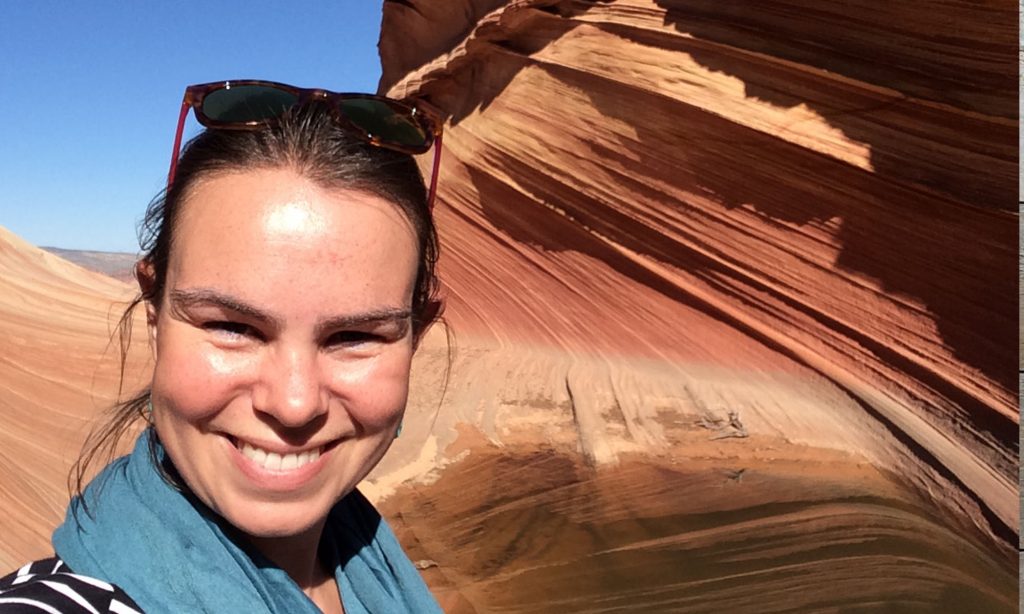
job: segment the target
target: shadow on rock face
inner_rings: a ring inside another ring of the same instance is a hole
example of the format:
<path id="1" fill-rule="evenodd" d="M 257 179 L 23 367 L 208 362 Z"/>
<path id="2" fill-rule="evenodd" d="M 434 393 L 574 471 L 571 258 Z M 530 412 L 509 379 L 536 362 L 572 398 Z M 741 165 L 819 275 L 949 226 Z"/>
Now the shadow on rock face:
<path id="1" fill-rule="evenodd" d="M 761 199 L 720 185 L 712 187 L 728 206 L 749 204 L 774 219 L 801 224 L 808 220 L 792 202 L 814 203 L 818 218 L 841 218 L 839 267 L 877 278 L 891 294 L 918 298 L 934 316 L 941 336 L 958 358 L 1013 390 L 1016 348 L 1005 342 L 1015 335 L 1017 310 L 1011 299 L 1016 281 L 1011 246 L 1017 245 L 1017 229 L 1005 212 L 1016 212 L 1015 74 L 1016 41 L 1007 19 L 1013 6 L 1002 12 L 945 8 L 930 16 L 922 5 L 896 4 L 882 8 L 873 2 L 821 3 L 808 0 L 779 0 L 755 9 L 748 3 L 656 0 L 666 10 L 665 23 L 686 34 L 729 48 L 808 66 L 884 89 L 876 95 L 850 93 L 849 99 L 822 101 L 818 94 L 836 82 L 816 85 L 814 79 L 721 50 L 693 51 L 690 55 L 705 67 L 742 79 L 747 95 L 783 107 L 807 105 L 850 139 L 870 145 L 872 177 L 861 177 L 857 169 L 780 150 L 779 143 L 749 143 L 766 159 L 796 159 L 806 175 L 817 177 L 828 192 L 809 194 L 791 190 L 774 199 Z M 752 183 L 776 183 L 783 178 L 753 170 Z M 849 185 L 858 198 L 843 193 Z M 964 15 L 942 14 L 962 10 Z"/>
<path id="2" fill-rule="evenodd" d="M 619 28 L 615 33 L 649 45 L 674 45 L 707 68 L 743 80 L 747 96 L 781 107 L 807 106 L 849 139 L 870 148 L 869 171 L 650 91 L 622 88 L 587 73 L 543 64 L 555 77 L 580 90 L 607 119 L 628 124 L 637 134 L 633 144 L 591 145 L 593 157 L 612 161 L 629 155 L 634 175 L 621 177 L 623 194 L 651 193 L 647 179 L 656 178 L 680 192 L 701 193 L 729 208 L 749 208 L 785 230 L 829 222 L 838 224 L 836 268 L 872 278 L 893 298 L 921 304 L 932 317 L 943 342 L 963 363 L 989 377 L 1006 390 L 1015 390 L 1016 318 L 1014 297 L 1017 230 L 1008 212 L 1016 176 L 1016 143 L 1006 121 L 1014 116 L 1013 97 L 1003 90 L 1016 69 L 1003 41 L 954 40 L 900 26 L 892 41 L 879 20 L 859 25 L 856 34 L 833 35 L 864 14 L 850 3 L 822 8 L 806 0 L 777 1 L 777 14 L 734 3 L 658 1 L 666 23 L 687 37 Z M 694 303 L 668 284 L 629 262 L 591 235 L 595 231 L 632 251 L 712 280 L 722 275 L 721 265 L 628 216 L 565 185 L 554 185 L 549 171 L 512 158 L 500 160 L 511 176 L 536 191 L 527 198 L 468 166 L 488 220 L 515 239 L 550 250 L 580 249 L 677 301 Z M 572 19 L 615 3 L 560 3 L 521 11 L 514 24 L 471 44 L 495 48 L 468 54 L 448 68 L 451 82 L 425 85 L 423 91 L 451 113 L 455 128 L 469 113 L 486 110 L 537 53 L 584 23 Z M 816 304 L 791 304 L 824 326 L 847 336 L 883 361 L 934 387 L 947 402 L 965 412 L 987 438 L 1014 449 L 1013 425 L 971 394 L 884 343 L 833 318 Z M 983 45 L 968 63 L 986 68 L 970 74 L 954 59 L 936 54 L 955 45 Z M 533 201 L 557 202 L 572 219 L 537 210 Z M 890 8 L 894 20 L 913 20 L 919 8 Z M 872 84 L 839 92 L 847 78 Z M 792 65 L 801 64 L 836 78 L 809 75 Z M 767 291 L 749 277 L 742 283 Z M 580 173 L 568 163 L 565 176 Z M 532 207 L 528 222 L 520 207 Z"/>

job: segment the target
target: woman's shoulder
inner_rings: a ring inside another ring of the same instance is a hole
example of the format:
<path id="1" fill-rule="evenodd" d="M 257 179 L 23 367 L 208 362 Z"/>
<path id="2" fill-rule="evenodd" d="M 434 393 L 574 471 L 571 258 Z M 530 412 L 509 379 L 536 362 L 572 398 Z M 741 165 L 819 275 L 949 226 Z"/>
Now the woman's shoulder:
<path id="1" fill-rule="evenodd" d="M 76 574 L 59 558 L 53 557 L 27 564 L 16 571 L 0 579 L 0 611 L 4 614 L 24 613 L 105 612 L 124 614 L 139 614 L 142 609 L 118 587 L 99 579 Z"/>

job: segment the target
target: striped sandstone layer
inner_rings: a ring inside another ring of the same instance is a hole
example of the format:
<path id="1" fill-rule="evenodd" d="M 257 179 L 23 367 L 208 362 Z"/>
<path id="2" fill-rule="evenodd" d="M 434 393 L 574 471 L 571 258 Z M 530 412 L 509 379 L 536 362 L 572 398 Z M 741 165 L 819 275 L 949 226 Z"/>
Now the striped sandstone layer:
<path id="1" fill-rule="evenodd" d="M 131 286 L 85 269 L 29 244 L 0 226 L 0 413 L 5 427 L 0 430 L 0 514 L 3 529 L 0 533 L 0 573 L 5 573 L 30 560 L 50 556 L 50 533 L 64 514 L 68 496 L 67 475 L 94 418 L 116 398 L 119 375 L 118 348 L 110 343 L 110 333 L 120 314 L 118 307 L 131 298 Z M 134 345 L 133 367 L 125 381 L 129 387 L 138 384 L 146 363 L 144 345 Z"/>
<path id="2" fill-rule="evenodd" d="M 394 96 L 420 96 L 447 114 L 438 216 L 444 250 L 442 270 L 458 347 L 445 404 L 421 407 L 429 437 L 400 441 L 386 464 L 451 462 L 461 426 L 473 426 L 481 445 L 462 448 L 469 457 L 481 446 L 547 445 L 600 470 L 637 455 L 682 460 L 715 457 L 727 443 L 732 457 L 767 471 L 784 455 L 745 444 L 764 436 L 776 446 L 801 446 L 879 467 L 905 504 L 935 508 L 955 532 L 965 528 L 1008 572 L 1015 571 L 1018 513 L 1016 249 L 1016 6 L 1007 2 L 899 4 L 781 0 L 755 4 L 665 0 L 393 2 L 385 2 L 381 42 L 382 90 Z M 714 440 L 688 447 L 668 436 L 666 424 L 687 425 L 692 439 L 726 422 L 733 411 L 751 438 Z M 510 555 L 507 571 L 548 564 L 542 549 Z M 388 493 L 408 471 L 378 481 Z M 485 609 L 498 604 L 481 596 L 474 606 Z M 490 582 L 471 573 L 464 582 Z"/>

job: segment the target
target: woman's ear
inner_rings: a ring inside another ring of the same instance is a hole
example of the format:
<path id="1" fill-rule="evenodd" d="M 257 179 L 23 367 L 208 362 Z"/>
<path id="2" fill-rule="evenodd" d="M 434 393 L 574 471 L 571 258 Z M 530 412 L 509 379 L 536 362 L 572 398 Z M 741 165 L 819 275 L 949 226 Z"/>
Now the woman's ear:
<path id="1" fill-rule="evenodd" d="M 414 350 L 418 348 L 420 342 L 433 325 L 442 315 L 444 311 L 444 302 L 440 299 L 433 299 L 427 301 L 422 313 L 416 319 L 413 343 Z"/>
<path id="2" fill-rule="evenodd" d="M 153 293 L 153 288 L 155 281 L 155 271 L 151 262 L 145 259 L 141 259 L 136 263 L 135 272 L 135 276 L 139 286 L 146 312 L 147 329 L 151 348 L 155 359 L 157 335 L 157 307 L 154 300 Z"/>

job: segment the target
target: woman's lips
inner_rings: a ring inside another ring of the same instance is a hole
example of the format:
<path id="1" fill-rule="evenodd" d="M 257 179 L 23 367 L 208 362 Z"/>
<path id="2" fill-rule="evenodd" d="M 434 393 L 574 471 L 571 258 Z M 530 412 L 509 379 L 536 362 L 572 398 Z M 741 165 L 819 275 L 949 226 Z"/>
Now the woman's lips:
<path id="1" fill-rule="evenodd" d="M 230 456 L 243 475 L 257 487 L 269 490 L 280 491 L 292 490 L 300 487 L 315 477 L 324 467 L 333 450 L 341 440 L 335 441 L 328 444 L 295 452 L 284 453 L 271 451 L 250 442 L 228 436 L 224 438 L 228 445 Z"/>
<path id="2" fill-rule="evenodd" d="M 290 471 L 304 466 L 318 459 L 322 453 L 323 447 L 313 449 L 298 453 L 281 454 L 265 450 L 247 442 L 238 442 L 237 446 L 242 455 L 254 463 L 270 471 Z"/>

